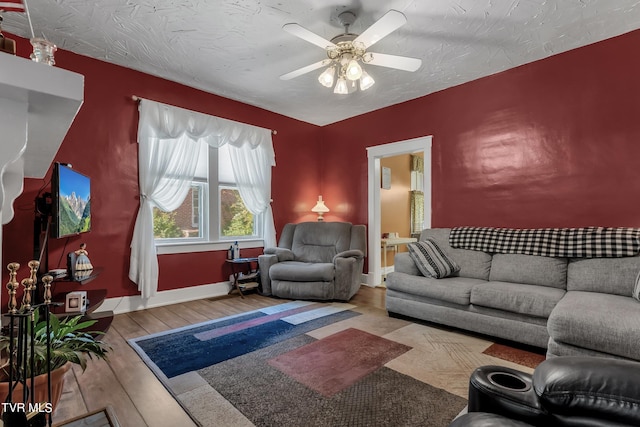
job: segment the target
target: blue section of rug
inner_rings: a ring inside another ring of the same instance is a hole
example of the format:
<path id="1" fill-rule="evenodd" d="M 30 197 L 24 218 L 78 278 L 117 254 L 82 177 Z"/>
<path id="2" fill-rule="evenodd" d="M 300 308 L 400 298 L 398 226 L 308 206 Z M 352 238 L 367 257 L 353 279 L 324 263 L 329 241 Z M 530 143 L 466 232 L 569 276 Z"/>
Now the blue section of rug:
<path id="1" fill-rule="evenodd" d="M 263 312 L 255 312 L 245 315 L 235 317 L 200 326 L 142 339 L 133 340 L 168 378 L 204 368 L 283 341 L 333 323 L 351 318 L 361 314 L 353 311 L 347 310 L 297 325 L 291 324 L 282 320 L 275 320 L 270 322 L 227 334 L 210 340 L 202 341 L 195 338 L 195 334 L 235 324 L 260 317 L 265 316 Z"/>

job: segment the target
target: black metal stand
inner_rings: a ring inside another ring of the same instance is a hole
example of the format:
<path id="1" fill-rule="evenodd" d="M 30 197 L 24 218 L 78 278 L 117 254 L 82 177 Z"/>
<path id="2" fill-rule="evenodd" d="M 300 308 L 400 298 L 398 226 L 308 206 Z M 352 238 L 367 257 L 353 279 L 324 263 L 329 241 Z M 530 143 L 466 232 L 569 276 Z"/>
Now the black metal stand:
<path id="1" fill-rule="evenodd" d="M 44 293 L 44 303 L 36 305 L 31 305 L 31 298 L 35 286 L 31 286 L 33 279 L 24 279 L 23 284 L 28 280 L 21 309 L 16 309 L 15 293 L 18 284 L 15 280 L 15 274 L 19 265 L 11 265 L 11 278 L 8 287 L 10 292 L 9 311 L 5 316 L 9 318 L 8 337 L 9 335 L 8 364 L 9 385 L 7 397 L 3 409 L 2 419 L 4 427 L 39 427 L 52 426 L 52 417 L 51 350 L 50 320 L 51 312 L 51 306 L 60 304 L 51 302 L 51 276 L 43 277 Z M 35 314 L 37 310 L 45 317 L 46 345 L 47 380 L 47 402 L 35 402 L 35 372 L 36 368 L 35 359 Z M 14 393 L 22 385 L 22 400 L 14 403 Z M 32 277 L 34 277 L 38 266 L 36 262 L 32 264 Z"/>
<path id="2" fill-rule="evenodd" d="M 34 307 L 26 311 L 6 314 L 9 318 L 9 334 L 11 338 L 9 346 L 9 381 L 8 394 L 4 405 L 3 422 L 5 427 L 46 427 L 46 413 L 40 411 L 46 407 L 41 406 L 39 402 L 35 402 L 35 348 L 31 344 L 35 338 L 35 334 Z M 22 385 L 22 402 L 13 402 L 13 394 Z M 51 419 L 48 425 L 51 426 Z"/>

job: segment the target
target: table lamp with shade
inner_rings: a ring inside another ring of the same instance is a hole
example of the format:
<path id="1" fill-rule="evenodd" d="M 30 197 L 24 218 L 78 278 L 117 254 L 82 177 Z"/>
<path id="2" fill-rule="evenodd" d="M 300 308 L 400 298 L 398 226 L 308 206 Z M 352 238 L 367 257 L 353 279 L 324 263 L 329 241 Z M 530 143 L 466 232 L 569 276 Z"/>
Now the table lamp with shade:
<path id="1" fill-rule="evenodd" d="M 323 200 L 321 195 L 319 195 L 318 201 L 311 211 L 318 214 L 318 221 L 323 221 L 323 214 L 330 211 Z"/>

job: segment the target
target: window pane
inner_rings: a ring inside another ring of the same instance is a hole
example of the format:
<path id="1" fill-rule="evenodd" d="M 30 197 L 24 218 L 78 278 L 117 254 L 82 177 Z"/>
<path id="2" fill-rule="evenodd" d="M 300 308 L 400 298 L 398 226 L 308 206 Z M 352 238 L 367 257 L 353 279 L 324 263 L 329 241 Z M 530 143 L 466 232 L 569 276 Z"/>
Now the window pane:
<path id="1" fill-rule="evenodd" d="M 203 142 L 198 142 L 199 146 L 199 152 L 194 178 L 201 181 L 206 181 L 208 177 L 208 167 L 209 169 L 208 155 L 209 145 Z"/>
<path id="2" fill-rule="evenodd" d="M 191 224 L 192 228 L 195 227 L 199 228 L 200 220 L 200 192 L 191 190 L 191 196 L 192 207 L 191 212 Z"/>
<path id="3" fill-rule="evenodd" d="M 411 190 L 414 190 L 423 191 L 424 183 L 424 173 L 415 171 L 411 171 Z"/>
<path id="4" fill-rule="evenodd" d="M 254 217 L 248 210 L 244 204 L 237 189 L 229 188 L 220 188 L 220 233 L 222 237 L 234 237 L 251 236 L 255 235 Z"/>
<path id="5" fill-rule="evenodd" d="M 196 238 L 202 237 L 202 229 L 201 225 L 202 211 L 202 197 L 203 185 L 199 184 L 193 184 L 182 205 L 172 212 L 164 212 L 155 207 L 153 212 L 154 230 L 154 238 L 159 239 Z"/>
<path id="6" fill-rule="evenodd" d="M 234 174 L 232 169 L 231 162 L 231 158 L 229 150 L 229 144 L 226 144 L 218 148 L 218 178 L 219 182 L 224 183 L 234 183 L 236 182 Z"/>

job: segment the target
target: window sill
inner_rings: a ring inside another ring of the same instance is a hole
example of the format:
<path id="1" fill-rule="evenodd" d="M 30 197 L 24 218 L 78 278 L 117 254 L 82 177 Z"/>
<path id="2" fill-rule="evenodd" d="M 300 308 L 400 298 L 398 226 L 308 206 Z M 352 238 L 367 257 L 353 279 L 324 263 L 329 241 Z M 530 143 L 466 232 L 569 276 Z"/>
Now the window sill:
<path id="1" fill-rule="evenodd" d="M 218 242 L 195 242 L 173 243 L 156 243 L 156 251 L 158 255 L 186 253 L 203 252 L 228 250 L 233 241 L 222 241 Z M 264 247 L 264 243 L 262 239 L 258 239 L 254 240 L 238 240 L 239 249 L 248 248 L 259 248 Z"/>

